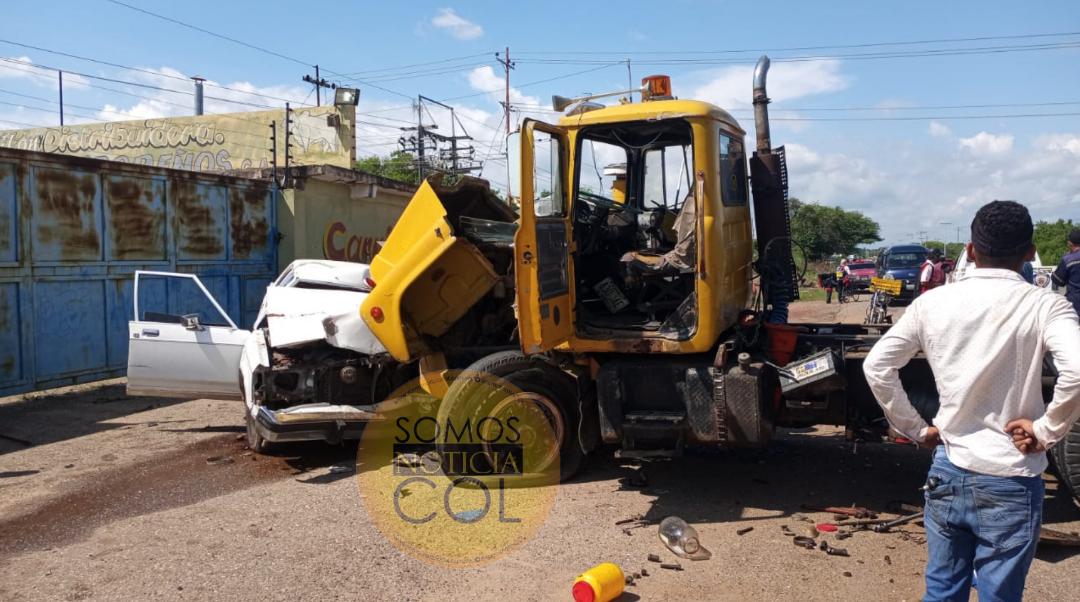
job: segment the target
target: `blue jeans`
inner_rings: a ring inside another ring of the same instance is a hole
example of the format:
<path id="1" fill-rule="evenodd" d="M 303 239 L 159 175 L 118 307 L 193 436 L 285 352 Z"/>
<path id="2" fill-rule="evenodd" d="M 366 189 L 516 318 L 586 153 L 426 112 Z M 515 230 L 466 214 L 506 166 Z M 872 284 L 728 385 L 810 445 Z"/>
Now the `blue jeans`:
<path id="1" fill-rule="evenodd" d="M 976 588 L 980 602 L 1021 600 L 1027 573 L 1035 553 L 1042 517 L 1044 487 L 1041 477 L 1000 477 L 975 473 L 955 466 L 948 460 L 943 445 L 935 449 L 927 483 L 937 479 L 938 485 L 925 493 L 925 521 L 928 543 L 928 560 L 926 572 L 926 601 L 968 601 L 974 571 L 977 575 Z"/>

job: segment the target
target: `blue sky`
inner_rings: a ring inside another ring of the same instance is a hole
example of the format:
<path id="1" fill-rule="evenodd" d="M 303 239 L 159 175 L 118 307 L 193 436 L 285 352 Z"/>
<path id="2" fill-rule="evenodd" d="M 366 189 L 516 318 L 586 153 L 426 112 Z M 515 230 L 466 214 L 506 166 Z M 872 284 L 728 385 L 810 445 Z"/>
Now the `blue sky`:
<path id="1" fill-rule="evenodd" d="M 624 59 L 630 58 L 635 79 L 652 72 L 672 75 L 676 95 L 710 100 L 733 111 L 748 131 L 749 70 L 760 50 L 776 57 L 835 57 L 775 64 L 770 83 L 774 117 L 795 120 L 774 122 L 774 141 L 789 146 L 792 193 L 804 199 L 863 211 L 881 223 L 887 242 L 906 242 L 925 232 L 934 239 L 957 234 L 942 221 L 966 226 L 978 205 L 998 197 L 1027 202 L 1037 219 L 1080 218 L 1080 116 L 956 119 L 948 117 L 1041 113 L 1080 113 L 1080 3 L 1046 2 L 794 2 L 752 3 L 690 1 L 605 3 L 495 2 L 342 2 L 332 3 L 124 0 L 146 9 L 281 53 L 297 61 L 273 56 L 167 22 L 103 0 L 46 2 L 9 0 L 4 4 L 0 38 L 145 69 L 162 75 L 127 71 L 0 42 L 0 56 L 130 81 L 188 89 L 178 78 L 197 74 L 241 92 L 219 91 L 218 96 L 276 106 L 279 98 L 312 103 L 311 88 L 300 81 L 305 64 L 320 63 L 327 79 L 361 87 L 359 153 L 368 154 L 393 151 L 399 120 L 415 119 L 408 100 L 417 94 L 454 101 L 483 155 L 493 157 L 485 174 L 501 186 L 506 167 L 499 163 L 502 73 L 492 54 L 508 45 L 517 64 L 512 76 L 517 117 L 556 118 L 540 109 L 552 95 L 613 90 L 627 83 Z M 69 110 L 69 121 L 152 117 L 189 112 L 190 97 L 110 83 L 139 97 L 100 90 L 69 76 L 64 102 L 86 108 Z M 55 125 L 48 101 L 56 92 L 50 76 L 7 62 L 0 77 L 0 127 L 21 127 L 10 122 Z M 1076 35 L 839 49 L 843 45 L 1072 32 Z M 1004 51 L 884 59 L 865 54 L 991 48 Z M 856 122 L 850 118 L 912 117 L 937 119 Z M 243 105 L 209 102 L 212 112 L 239 111 Z M 919 107 L 998 104 L 1025 106 L 941 109 Z M 1033 45 L 1057 45 L 1054 49 L 1034 50 Z M 838 117 L 844 121 L 804 121 Z"/>

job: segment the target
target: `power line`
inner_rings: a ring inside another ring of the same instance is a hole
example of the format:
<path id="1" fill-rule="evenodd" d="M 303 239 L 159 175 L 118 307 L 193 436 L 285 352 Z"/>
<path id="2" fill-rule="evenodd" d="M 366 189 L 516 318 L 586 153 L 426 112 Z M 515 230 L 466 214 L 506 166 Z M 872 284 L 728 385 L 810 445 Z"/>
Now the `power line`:
<path id="1" fill-rule="evenodd" d="M 946 120 L 986 119 L 1009 118 L 1027 118 L 1050 117 L 1080 116 L 1080 112 L 1061 112 L 1055 113 L 1009 114 L 985 115 L 962 115 L 912 116 L 876 117 L 851 117 L 793 118 L 769 117 L 773 121 L 891 121 Z"/>
<path id="2" fill-rule="evenodd" d="M 419 67 L 440 64 L 481 57 L 487 57 L 491 55 L 490 51 L 489 52 L 479 53 L 443 59 L 393 67 L 389 67 L 358 71 L 350 73 L 347 75 L 358 77 L 372 77 L 379 73 L 390 71 L 397 71 Z"/>
<path id="3" fill-rule="evenodd" d="M 588 55 L 614 55 L 625 56 L 629 54 L 639 55 L 712 54 L 725 54 L 775 52 L 862 48 L 892 46 L 918 45 L 944 43 L 980 42 L 987 41 L 1078 36 L 1080 32 L 1051 33 L 1019 34 L 954 38 L 858 43 L 853 44 L 768 48 L 758 48 L 707 50 L 625 51 L 569 51 L 565 50 L 547 51 L 526 51 L 518 53 L 525 55 L 541 54 Z"/>
<path id="4" fill-rule="evenodd" d="M 124 65 L 100 59 L 73 54 L 5 39 L 0 39 L 0 43 L 3 43 L 65 57 L 103 65 L 123 70 L 141 73 L 157 77 L 187 82 L 191 79 L 186 76 L 178 76 L 142 68 Z M 242 94 L 246 94 L 278 101 L 295 103 L 295 100 L 254 92 L 243 90 L 209 82 L 206 82 L 206 86 Z"/>
<path id="5" fill-rule="evenodd" d="M 951 56 L 1056 50 L 1080 48 L 1080 41 L 1048 44 L 932 49 L 906 51 L 813 55 L 780 56 L 770 57 L 773 62 L 810 62 L 832 60 L 870 60 Z M 752 59 L 748 57 L 735 59 L 689 58 L 680 58 L 635 60 L 635 64 L 654 66 L 689 65 L 736 65 L 745 64 Z M 519 62 L 531 64 L 594 64 L 603 63 L 602 59 L 537 58 L 531 59 L 525 58 Z"/>

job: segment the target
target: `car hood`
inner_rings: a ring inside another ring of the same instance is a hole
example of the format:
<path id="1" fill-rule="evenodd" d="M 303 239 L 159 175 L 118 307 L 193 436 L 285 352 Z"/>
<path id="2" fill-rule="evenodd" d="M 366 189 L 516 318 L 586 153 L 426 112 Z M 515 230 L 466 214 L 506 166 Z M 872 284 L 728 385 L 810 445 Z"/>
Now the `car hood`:
<path id="1" fill-rule="evenodd" d="M 300 346 L 323 340 L 335 347 L 372 355 L 386 352 L 386 348 L 362 320 L 359 313 L 360 305 L 369 293 L 342 290 L 278 287 L 268 287 L 264 303 L 264 312 L 270 345 L 274 348 Z"/>
<path id="2" fill-rule="evenodd" d="M 905 267 L 903 268 L 890 268 L 885 271 L 885 274 L 893 276 L 896 279 L 901 279 L 908 280 L 917 278 L 919 270 L 919 267 Z"/>

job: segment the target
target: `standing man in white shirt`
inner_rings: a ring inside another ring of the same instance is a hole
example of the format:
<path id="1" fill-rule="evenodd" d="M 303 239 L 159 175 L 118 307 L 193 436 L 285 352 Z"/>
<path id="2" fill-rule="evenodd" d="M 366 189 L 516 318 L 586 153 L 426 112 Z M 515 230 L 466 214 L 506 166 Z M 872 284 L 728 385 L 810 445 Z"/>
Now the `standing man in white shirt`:
<path id="1" fill-rule="evenodd" d="M 971 225 L 972 241 L 966 246 L 977 267 L 954 285 L 936 288 L 917 298 L 898 322 L 874 346 L 863 364 L 867 381 L 893 428 L 927 447 L 935 448 L 927 480 L 925 525 L 929 539 L 925 600 L 968 600 L 974 569 L 978 574 L 979 600 L 1021 600 L 1025 581 L 1035 551 L 1041 522 L 1044 490 L 1040 474 L 1047 468 L 1046 450 L 1061 439 L 1080 415 L 1080 325 L 1075 311 L 1062 296 L 1027 284 L 1019 274 L 1024 262 L 1034 257 L 1033 225 L 1027 208 L 1013 201 L 995 201 L 979 209 Z M 929 426 L 913 408 L 901 384 L 898 371 L 917 353 L 924 353 L 935 376 L 941 407 Z M 1045 406 L 1041 391 L 1042 357 L 1049 351 L 1059 372 L 1052 402 Z"/>

